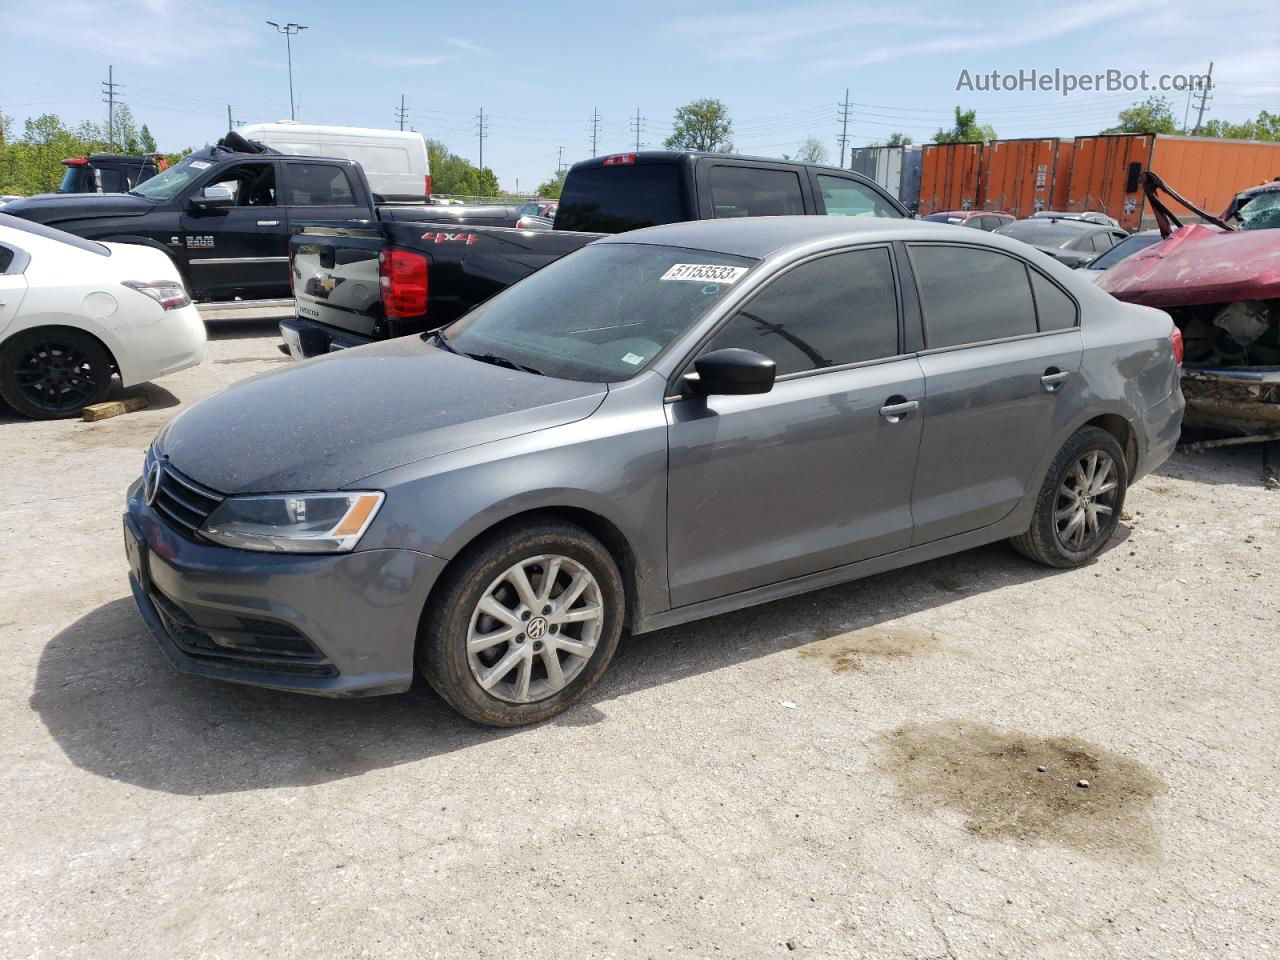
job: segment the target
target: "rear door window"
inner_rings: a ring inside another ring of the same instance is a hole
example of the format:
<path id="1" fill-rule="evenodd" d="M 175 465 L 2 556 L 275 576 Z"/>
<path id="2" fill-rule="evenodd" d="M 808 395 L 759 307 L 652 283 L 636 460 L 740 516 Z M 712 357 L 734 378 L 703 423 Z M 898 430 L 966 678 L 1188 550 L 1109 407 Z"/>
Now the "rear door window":
<path id="1" fill-rule="evenodd" d="M 911 245 L 910 253 L 924 312 L 927 349 L 944 348 L 1037 333 L 1036 313 L 1025 263 L 997 252 L 955 245 Z"/>
<path id="2" fill-rule="evenodd" d="M 757 216 L 799 215 L 805 213 L 803 195 L 799 173 L 794 171 L 722 164 L 713 164 L 707 174 L 715 218 L 735 218 Z"/>
<path id="3" fill-rule="evenodd" d="M 888 250 L 880 247 L 829 255 L 800 265 L 778 277 L 748 302 L 708 343 L 702 352 L 731 347 L 753 350 L 775 360 L 778 376 L 894 356 L 899 352 L 896 286 Z"/>
<path id="4" fill-rule="evenodd" d="M 820 174 L 816 178 L 826 214 L 839 216 L 900 217 L 900 213 L 889 205 L 872 188 L 849 178 Z"/>
<path id="5" fill-rule="evenodd" d="M 347 172 L 344 168 L 330 164 L 310 164 L 290 163 L 288 167 L 285 204 L 289 206 L 348 206 L 354 204 L 354 195 Z"/>

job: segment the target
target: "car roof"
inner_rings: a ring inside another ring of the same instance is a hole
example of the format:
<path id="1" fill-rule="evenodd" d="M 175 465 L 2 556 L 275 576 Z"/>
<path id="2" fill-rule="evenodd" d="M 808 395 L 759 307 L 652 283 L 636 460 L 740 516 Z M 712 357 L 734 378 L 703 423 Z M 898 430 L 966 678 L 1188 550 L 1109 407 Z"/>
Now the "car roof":
<path id="1" fill-rule="evenodd" d="M 957 240 L 958 230 L 949 224 L 908 219 L 801 215 L 797 216 L 756 217 L 690 221 L 657 226 L 601 238 L 597 243 L 639 243 L 683 247 L 760 259 L 782 250 L 810 245 L 834 245 L 840 242 L 853 243 L 899 240 Z M 1017 249 L 1005 245 L 1017 242 L 1000 238 L 990 239 L 992 235 L 981 231 L 967 231 L 963 242 L 987 243 L 1001 249 Z"/>

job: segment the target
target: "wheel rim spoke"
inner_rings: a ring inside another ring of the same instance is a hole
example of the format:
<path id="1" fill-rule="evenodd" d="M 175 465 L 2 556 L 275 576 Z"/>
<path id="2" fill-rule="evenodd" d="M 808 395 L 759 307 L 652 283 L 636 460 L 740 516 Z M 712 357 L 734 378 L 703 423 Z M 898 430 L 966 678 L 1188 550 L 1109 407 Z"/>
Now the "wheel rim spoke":
<path id="1" fill-rule="evenodd" d="M 1090 450 L 1074 462 L 1064 475 L 1056 497 L 1053 521 L 1060 543 L 1069 549 L 1080 551 L 1096 544 L 1104 535 L 1109 520 L 1114 514 L 1115 499 L 1119 490 L 1118 466 L 1109 454 L 1101 450 Z"/>
<path id="2" fill-rule="evenodd" d="M 526 557 L 496 576 L 474 606 L 465 643 L 466 658 L 475 681 L 492 697 L 510 703 L 535 703 L 558 693 L 578 678 L 594 654 L 603 632 L 606 612 L 600 587 L 593 574 L 579 561 L 559 554 Z"/>

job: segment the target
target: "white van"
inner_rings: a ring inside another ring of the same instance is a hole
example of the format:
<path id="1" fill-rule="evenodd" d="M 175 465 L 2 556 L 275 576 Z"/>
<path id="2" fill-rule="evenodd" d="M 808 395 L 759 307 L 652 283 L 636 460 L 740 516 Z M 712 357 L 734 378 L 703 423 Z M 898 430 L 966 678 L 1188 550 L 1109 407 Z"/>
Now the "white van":
<path id="1" fill-rule="evenodd" d="M 431 193 L 429 161 L 425 140 L 419 132 L 349 127 L 309 125 L 288 121 L 251 124 L 239 128 L 237 133 L 289 155 L 334 157 L 356 161 L 361 165 L 372 190 L 379 199 L 390 201 L 426 201 Z"/>

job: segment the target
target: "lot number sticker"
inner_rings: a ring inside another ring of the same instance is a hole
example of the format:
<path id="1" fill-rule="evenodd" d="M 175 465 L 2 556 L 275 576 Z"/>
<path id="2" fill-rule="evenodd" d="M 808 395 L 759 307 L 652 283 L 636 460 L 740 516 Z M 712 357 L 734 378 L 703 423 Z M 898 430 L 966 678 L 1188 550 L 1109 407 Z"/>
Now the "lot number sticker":
<path id="1" fill-rule="evenodd" d="M 727 266 L 708 264 L 687 264 L 681 263 L 674 265 L 660 277 L 661 281 L 674 280 L 734 284 L 749 268 L 740 266 Z"/>

